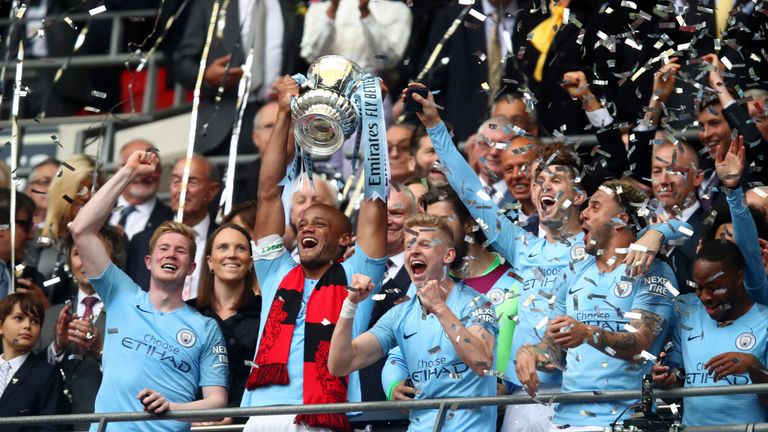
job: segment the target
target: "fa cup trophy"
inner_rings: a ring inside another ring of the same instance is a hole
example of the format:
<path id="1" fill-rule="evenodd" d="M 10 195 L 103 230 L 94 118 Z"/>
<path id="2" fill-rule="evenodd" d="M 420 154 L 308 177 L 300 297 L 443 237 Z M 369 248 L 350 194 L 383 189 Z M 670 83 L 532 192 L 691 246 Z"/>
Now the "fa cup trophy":
<path id="1" fill-rule="evenodd" d="M 314 156 L 327 156 L 336 152 L 358 127 L 359 115 L 352 101 L 354 94 L 362 83 L 363 71 L 357 64 L 341 56 L 330 55 L 318 58 L 310 65 L 307 75 L 307 81 L 302 85 L 303 93 L 292 102 L 292 117 L 294 121 L 294 134 L 296 142 L 305 151 Z"/>

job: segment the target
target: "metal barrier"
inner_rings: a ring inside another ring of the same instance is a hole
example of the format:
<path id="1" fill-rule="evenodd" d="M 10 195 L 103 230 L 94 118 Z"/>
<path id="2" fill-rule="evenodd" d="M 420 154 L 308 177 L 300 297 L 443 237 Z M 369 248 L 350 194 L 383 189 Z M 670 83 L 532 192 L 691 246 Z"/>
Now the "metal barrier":
<path id="1" fill-rule="evenodd" d="M 377 411 L 399 409 L 439 409 L 438 418 L 434 428 L 435 432 L 441 431 L 448 411 L 468 407 L 532 404 L 538 403 L 525 395 L 461 398 L 429 399 L 405 401 L 390 401 L 330 404 L 272 406 L 240 408 L 171 411 L 159 416 L 142 412 L 58 415 L 11 417 L 0 418 L 0 426 L 87 423 L 99 423 L 98 432 L 103 432 L 109 422 L 160 421 L 167 420 L 201 420 L 226 417 L 241 417 L 277 415 L 356 412 L 361 411 Z M 694 388 L 683 388 L 668 390 L 656 390 L 653 397 L 670 399 L 698 396 L 749 394 L 759 394 L 768 393 L 768 383 Z M 624 391 L 602 391 L 543 394 L 537 395 L 538 399 L 552 403 L 567 403 L 604 402 L 618 400 L 638 400 L 641 396 L 641 390 L 628 390 Z M 730 430 L 746 430 L 742 424 L 740 429 L 725 429 L 733 426 L 701 427 L 686 427 L 686 431 L 704 432 Z M 756 425 L 749 425 L 753 430 L 768 431 L 768 423 Z"/>

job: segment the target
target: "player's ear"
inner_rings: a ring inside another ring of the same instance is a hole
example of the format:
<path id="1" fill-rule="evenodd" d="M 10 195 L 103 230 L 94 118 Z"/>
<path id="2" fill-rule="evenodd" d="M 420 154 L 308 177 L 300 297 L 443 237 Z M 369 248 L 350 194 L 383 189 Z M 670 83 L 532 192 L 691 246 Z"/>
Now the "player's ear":
<path id="1" fill-rule="evenodd" d="M 353 245 L 354 243 L 354 235 L 351 233 L 343 233 L 339 238 L 339 244 L 344 248 L 346 248 Z"/>
<path id="2" fill-rule="evenodd" d="M 587 197 L 587 195 L 585 191 L 580 189 L 577 189 L 573 204 L 579 207 L 586 201 Z"/>
<path id="3" fill-rule="evenodd" d="M 456 252 L 455 248 L 451 247 L 447 249 L 443 259 L 443 263 L 447 265 L 450 265 L 456 258 Z"/>
<path id="4" fill-rule="evenodd" d="M 144 258 L 146 269 L 151 271 L 151 256 L 146 254 Z"/>

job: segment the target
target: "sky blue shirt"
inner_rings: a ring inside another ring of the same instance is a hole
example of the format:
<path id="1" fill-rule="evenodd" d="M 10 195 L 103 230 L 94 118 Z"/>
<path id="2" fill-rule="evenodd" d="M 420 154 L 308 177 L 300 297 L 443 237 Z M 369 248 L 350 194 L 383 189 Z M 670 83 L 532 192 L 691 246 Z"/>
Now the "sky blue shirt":
<path id="1" fill-rule="evenodd" d="M 291 342 L 288 364 L 289 384 L 267 386 L 245 391 L 241 403 L 241 407 L 277 405 L 300 405 L 304 403 L 303 394 L 304 343 L 306 315 L 306 304 L 318 280 L 305 279 L 301 309 L 297 317 Z M 282 238 L 276 237 L 267 244 L 261 244 L 266 238 L 261 240 L 257 245 L 254 263 L 262 295 L 262 308 L 259 332 L 259 338 L 255 352 L 258 353 L 258 348 L 272 303 L 280 283 L 289 271 L 298 265 L 287 252 L 284 247 Z M 381 280 L 386 267 L 386 258 L 377 259 L 369 258 L 356 244 L 354 255 L 342 263 L 349 284 L 353 274 L 360 273 L 368 276 L 374 281 Z M 353 333 L 355 337 L 364 332 L 372 312 L 373 302 L 370 295 L 358 308 L 354 322 Z M 358 373 L 354 373 L 349 376 L 348 391 L 348 399 L 353 402 L 360 401 L 360 390 Z"/>
<path id="2" fill-rule="evenodd" d="M 751 353 L 764 365 L 768 364 L 768 307 L 755 303 L 746 314 L 733 321 L 731 325 L 719 327 L 717 322 L 708 315 L 704 306 L 694 293 L 677 297 L 675 305 L 675 323 L 671 326 L 672 347 L 668 352 L 668 364 L 672 367 L 683 367 L 685 371 L 685 387 L 706 387 L 752 383 L 748 373 L 727 376 L 724 380 L 715 382 L 703 365 L 717 355 L 728 352 Z M 692 426 L 743 423 L 762 423 L 767 421 L 766 411 L 755 394 L 685 397 L 683 424 Z"/>
<path id="3" fill-rule="evenodd" d="M 665 329 L 669 327 L 673 309 L 673 294 L 669 292 L 670 285 L 676 289 L 676 279 L 669 265 L 658 260 L 653 262 L 647 275 L 632 282 L 624 279 L 626 266 L 622 264 L 609 273 L 600 273 L 594 256 L 590 256 L 576 270 L 576 274 L 568 279 L 559 292 L 550 318 L 568 315 L 585 324 L 611 331 L 626 332 L 625 325 L 631 321 L 623 315 L 635 309 L 646 311 L 665 319 Z M 563 374 L 562 392 L 625 390 L 635 390 L 640 388 L 642 375 L 650 371 L 651 361 L 639 366 L 634 366 L 629 362 L 606 354 L 586 343 L 566 351 L 566 370 Z M 606 426 L 613 422 L 626 407 L 637 401 L 613 401 L 602 403 L 559 404 L 555 406 L 554 424 L 577 426 Z M 655 356 L 659 353 L 665 334 L 663 330 L 648 351 Z M 537 331 L 543 335 L 547 328 L 542 327 Z"/>
<path id="4" fill-rule="evenodd" d="M 744 194 L 740 186 L 729 191 L 726 196 L 732 218 L 734 241 L 739 248 L 745 261 L 744 272 L 744 285 L 753 300 L 761 304 L 768 304 L 768 278 L 763 264 L 756 225 L 749 209 L 744 202 Z"/>
<path id="5" fill-rule="evenodd" d="M 217 322 L 186 305 L 171 312 L 158 312 L 150 302 L 148 294 L 111 262 L 102 275 L 89 279 L 109 312 L 106 320 L 102 361 L 103 378 L 95 403 L 95 412 L 141 412 L 144 408 L 136 396 L 145 387 L 159 392 L 171 402 L 184 403 L 195 401 L 198 387 L 215 386 L 227 387 L 228 365 L 226 346 Z M 118 422 L 108 424 L 108 431 L 190 431 L 190 423 L 174 421 L 132 423 Z M 94 432 L 98 428 L 95 423 L 90 429 Z"/>
<path id="6" fill-rule="evenodd" d="M 422 306 L 415 296 L 408 301 L 393 308 L 384 315 L 370 331 L 377 339 L 384 353 L 397 346 L 401 348 L 413 383 L 418 391 L 415 399 L 496 396 L 496 378 L 492 376 L 479 376 L 459 358 L 438 319 L 431 313 L 422 321 Z M 461 282 L 456 282 L 446 301 L 448 307 L 466 327 L 480 325 L 495 337 L 499 331 L 494 310 L 489 300 Z M 443 431 L 485 431 L 496 430 L 496 407 L 490 406 L 481 408 L 450 410 L 447 416 Z M 432 431 L 438 410 L 411 410 L 409 432 Z"/>

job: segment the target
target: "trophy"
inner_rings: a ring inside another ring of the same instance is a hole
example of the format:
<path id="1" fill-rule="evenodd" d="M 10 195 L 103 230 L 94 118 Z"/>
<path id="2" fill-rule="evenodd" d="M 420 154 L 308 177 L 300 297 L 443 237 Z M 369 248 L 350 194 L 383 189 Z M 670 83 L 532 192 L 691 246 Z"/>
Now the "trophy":
<path id="1" fill-rule="evenodd" d="M 294 122 L 294 134 L 297 144 L 305 151 L 314 156 L 328 156 L 336 152 L 358 127 L 359 115 L 351 100 L 363 80 L 363 71 L 357 64 L 341 56 L 331 55 L 318 58 L 310 65 L 307 75 L 307 80 L 302 86 L 305 91 L 297 98 L 292 101 L 291 109 Z"/>

